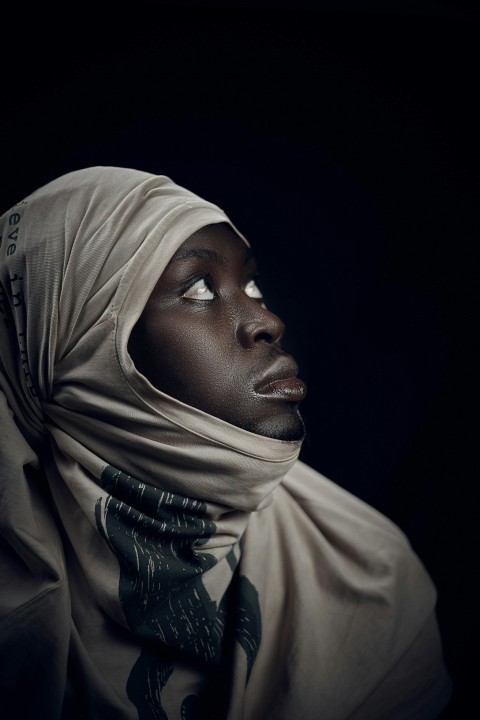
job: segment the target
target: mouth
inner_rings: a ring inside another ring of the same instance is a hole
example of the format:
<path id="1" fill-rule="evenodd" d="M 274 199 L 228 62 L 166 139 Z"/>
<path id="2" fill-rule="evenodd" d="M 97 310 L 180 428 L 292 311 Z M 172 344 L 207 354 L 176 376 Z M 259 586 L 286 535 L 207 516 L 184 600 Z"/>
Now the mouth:
<path id="1" fill-rule="evenodd" d="M 298 371 L 298 366 L 293 357 L 285 353 L 278 356 L 274 363 L 270 367 L 265 375 L 255 387 L 255 393 L 260 396 L 270 399 L 294 402 L 299 402 L 305 398 L 307 393 L 307 387 L 304 381 L 297 377 Z"/>

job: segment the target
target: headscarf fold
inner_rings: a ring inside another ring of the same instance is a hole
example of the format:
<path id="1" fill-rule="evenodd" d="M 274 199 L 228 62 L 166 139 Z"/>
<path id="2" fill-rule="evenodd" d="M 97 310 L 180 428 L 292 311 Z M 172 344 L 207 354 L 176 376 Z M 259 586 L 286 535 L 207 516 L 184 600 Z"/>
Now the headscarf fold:
<path id="1" fill-rule="evenodd" d="M 98 167 L 72 172 L 44 186 L 4 214 L 0 221 L 0 369 L 2 545 L 3 583 L 0 632 L 3 658 L 9 658 L 1 697 L 16 696 L 16 717 L 161 719 L 226 718 L 233 720 L 317 718 L 434 718 L 449 696 L 434 613 L 435 589 L 402 533 L 389 521 L 297 460 L 301 444 L 257 436 L 187 405 L 157 390 L 137 371 L 128 353 L 128 338 L 164 268 L 181 244 L 198 228 L 225 221 L 247 243 L 222 210 L 164 177 L 125 168 Z M 32 693 L 19 692 L 36 672 Z"/>

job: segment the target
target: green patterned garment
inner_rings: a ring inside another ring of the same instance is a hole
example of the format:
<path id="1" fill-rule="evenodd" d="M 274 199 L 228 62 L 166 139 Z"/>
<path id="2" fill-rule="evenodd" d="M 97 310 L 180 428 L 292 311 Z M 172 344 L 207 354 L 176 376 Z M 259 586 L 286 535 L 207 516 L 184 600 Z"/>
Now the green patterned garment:
<path id="1" fill-rule="evenodd" d="M 216 524 L 205 518 L 207 508 L 205 503 L 166 492 L 140 482 L 109 465 L 102 474 L 102 483 L 111 492 L 103 507 L 99 499 L 96 508 L 97 528 L 107 541 L 120 563 L 119 599 L 130 628 L 142 642 L 144 647 L 130 674 L 127 686 L 128 696 L 138 709 L 140 720 L 168 720 L 161 704 L 161 692 L 173 672 L 175 660 L 180 659 L 212 668 L 212 678 L 220 675 L 228 684 L 228 671 L 223 662 L 231 651 L 225 641 L 232 632 L 246 654 L 249 674 L 253 665 L 261 638 L 261 622 L 257 591 L 248 579 L 236 574 L 236 559 L 232 549 L 226 557 L 233 574 L 232 583 L 219 605 L 210 598 L 202 582 L 202 574 L 216 564 L 216 557 L 199 549 L 216 531 Z M 182 716 L 186 720 L 196 715 L 197 697 L 188 696 L 182 704 Z M 215 694 L 218 705 L 218 687 Z"/>

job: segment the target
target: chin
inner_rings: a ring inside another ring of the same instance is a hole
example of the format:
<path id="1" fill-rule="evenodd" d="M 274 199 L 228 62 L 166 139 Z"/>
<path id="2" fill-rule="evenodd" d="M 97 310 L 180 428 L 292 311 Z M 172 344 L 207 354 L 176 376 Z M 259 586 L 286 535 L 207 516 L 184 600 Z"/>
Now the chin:
<path id="1" fill-rule="evenodd" d="M 251 419 L 246 424 L 237 424 L 244 429 L 262 436 L 284 441 L 293 442 L 303 441 L 305 434 L 305 426 L 302 418 L 297 408 L 295 411 L 273 417 L 264 418 L 260 420 Z"/>

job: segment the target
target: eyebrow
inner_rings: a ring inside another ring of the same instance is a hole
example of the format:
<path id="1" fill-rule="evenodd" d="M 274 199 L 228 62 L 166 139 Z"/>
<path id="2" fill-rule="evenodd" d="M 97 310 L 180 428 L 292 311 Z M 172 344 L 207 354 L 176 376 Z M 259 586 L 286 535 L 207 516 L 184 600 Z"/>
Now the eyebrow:
<path id="1" fill-rule="evenodd" d="M 183 250 L 181 247 L 172 258 L 172 261 L 185 260 L 185 259 L 196 258 L 210 260 L 223 265 L 226 263 L 225 258 L 217 253 L 216 251 L 205 248 L 194 248 Z"/>
<path id="2" fill-rule="evenodd" d="M 192 248 L 183 250 L 181 247 L 172 257 L 172 261 L 184 260 L 192 258 L 196 258 L 209 260 L 221 265 L 226 265 L 226 259 L 221 255 L 215 251 L 207 248 Z M 253 252 L 251 248 L 247 247 L 244 259 L 244 264 L 247 264 L 250 260 L 254 258 Z"/>

